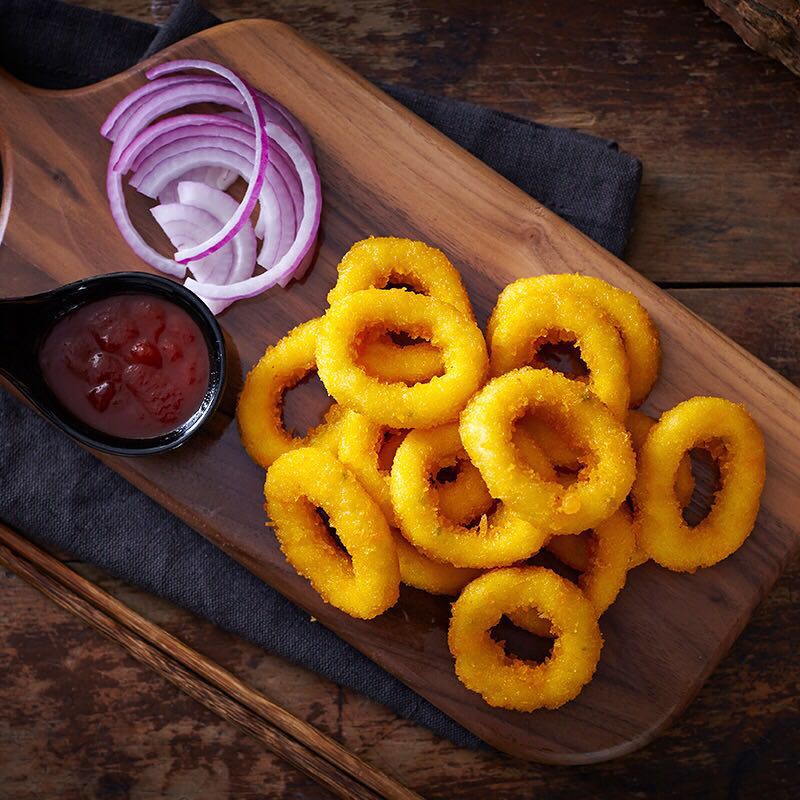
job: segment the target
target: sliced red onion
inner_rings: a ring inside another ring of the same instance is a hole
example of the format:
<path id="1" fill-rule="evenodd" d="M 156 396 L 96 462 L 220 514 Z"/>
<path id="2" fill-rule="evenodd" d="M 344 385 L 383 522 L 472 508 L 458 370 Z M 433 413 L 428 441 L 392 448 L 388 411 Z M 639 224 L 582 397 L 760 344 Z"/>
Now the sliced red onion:
<path id="1" fill-rule="evenodd" d="M 268 119 L 286 129 L 288 133 L 293 133 L 298 142 L 307 155 L 311 155 L 313 151 L 312 144 L 309 135 L 293 114 L 284 106 L 276 100 L 257 90 L 256 94 L 263 104 L 277 112 L 277 115 L 285 120 L 285 124 L 282 124 L 280 119 Z M 265 117 L 268 113 L 265 108 Z"/>
<path id="2" fill-rule="evenodd" d="M 237 109 L 241 108 L 243 101 L 239 92 L 232 87 L 221 83 L 205 83 L 202 78 L 179 85 L 168 87 L 151 95 L 143 102 L 131 109 L 131 113 L 125 116 L 115 127 L 115 135 L 110 164 L 114 165 L 130 142 L 142 131 L 157 119 L 174 111 L 194 104 L 209 103 L 232 106 Z"/>
<path id="3" fill-rule="evenodd" d="M 225 90 L 228 100 L 231 94 L 231 87 L 214 85 L 200 86 L 196 83 L 184 82 L 177 85 L 171 85 L 159 94 L 152 103 L 145 103 L 131 113 L 114 133 L 116 137 L 110 157 L 107 178 L 107 191 L 112 215 L 119 230 L 135 253 L 147 263 L 159 270 L 175 277 L 182 278 L 186 272 L 178 256 L 186 251 L 179 250 L 175 260 L 164 257 L 147 244 L 132 223 L 125 202 L 122 184 L 122 174 L 113 168 L 143 125 L 147 125 L 160 115 L 192 103 L 206 100 L 208 94 Z M 259 160 L 254 158 L 251 175 L 245 175 L 245 180 L 255 175 L 255 183 L 249 183 L 245 197 L 239 207 L 236 217 L 229 219 L 204 245 L 194 257 L 198 258 L 209 254 L 223 245 L 222 240 L 228 241 L 234 234 L 230 232 L 242 226 L 252 210 L 263 182 L 266 162 L 266 133 L 262 123 L 263 115 L 251 92 L 250 97 L 241 96 L 254 111 L 254 123 L 262 134 L 254 137 L 255 152 L 262 143 Z M 186 170 L 173 177 L 179 178 Z M 235 81 L 242 82 L 230 73 Z M 189 252 L 198 250 L 196 246 Z M 187 169 L 197 165 L 191 164 Z"/>
<path id="4" fill-rule="evenodd" d="M 178 197 L 177 186 L 180 181 L 197 181 L 218 189 L 225 191 L 234 183 L 238 176 L 236 172 L 222 167 L 212 166 L 192 168 L 177 180 L 166 185 L 158 195 L 159 202 L 163 204 L 177 202 Z"/>
<path id="5" fill-rule="evenodd" d="M 206 304 L 209 309 L 215 316 L 220 314 L 236 300 L 217 300 L 202 296 L 199 297 Z"/>
<path id="6" fill-rule="evenodd" d="M 128 119 L 144 104 L 152 101 L 153 95 L 161 93 L 170 87 L 185 84 L 191 84 L 196 85 L 199 77 L 195 75 L 172 75 L 157 80 L 151 81 L 132 92 L 119 102 L 108 116 L 101 127 L 100 132 L 104 137 L 112 141 L 116 140 L 120 131 L 126 124 Z"/>
<path id="7" fill-rule="evenodd" d="M 184 220 L 176 219 L 161 225 L 176 248 L 182 246 L 194 244 L 206 238 L 207 232 Z M 212 300 L 201 297 L 214 315 L 220 314 L 232 301 Z M 198 265 L 218 259 L 224 254 L 229 254 L 231 250 L 231 244 L 204 258 L 193 262 L 193 268 Z M 176 214 L 185 214 L 185 207 L 180 204 L 169 204 L 177 207 Z M 166 206 L 160 206 L 153 210 L 163 209 L 171 215 L 172 211 Z M 214 230 L 219 226 L 219 222 L 213 219 Z"/>
<path id="8" fill-rule="evenodd" d="M 142 193 L 151 197 L 161 196 L 164 188 L 175 182 L 189 165 L 213 165 L 237 171 L 242 177 L 246 178 L 254 153 L 254 149 L 242 141 L 241 131 L 234 129 L 233 133 L 238 136 L 238 140 L 220 136 L 196 135 L 169 142 L 142 161 L 139 169 L 129 182 Z M 261 208 L 256 231 L 265 240 L 257 262 L 265 267 L 271 267 L 288 251 L 295 237 L 299 224 L 294 204 L 302 199 L 302 191 L 295 166 L 280 146 L 275 144 L 272 151 L 273 159 L 267 166 L 266 181 L 260 198 Z M 270 131 L 299 147 L 284 130 L 268 125 Z M 218 134 L 220 126 L 216 126 Z"/>
<path id="9" fill-rule="evenodd" d="M 188 162 L 190 152 L 198 148 L 219 146 L 230 149 L 244 157 L 253 158 L 254 135 L 251 128 L 227 115 L 223 121 L 214 115 L 197 115 L 187 114 L 165 119 L 152 125 L 129 143 L 117 162 L 117 169 L 126 170 L 129 166 L 136 170 L 130 183 L 148 196 L 155 196 L 159 182 L 159 168 L 166 164 L 170 170 L 174 170 L 178 155 Z M 289 249 L 297 228 L 297 215 L 302 211 L 302 194 L 294 169 L 280 148 L 274 148 L 271 155 L 274 166 L 268 165 L 266 179 L 278 197 L 278 203 L 263 202 L 256 228 L 257 234 L 266 240 L 259 259 L 263 265 L 272 265 Z M 266 235 L 267 222 L 271 231 L 280 230 L 280 236 Z M 162 201 L 175 201 L 174 192 L 168 192 Z M 291 204 L 284 197 L 289 192 Z"/>
<path id="10" fill-rule="evenodd" d="M 193 259 L 205 256 L 226 244 L 244 225 L 256 204 L 264 180 L 268 157 L 268 140 L 263 110 L 254 93 L 233 71 L 212 62 L 197 60 L 178 60 L 163 63 L 149 70 L 145 75 L 150 79 L 188 70 L 197 70 L 210 72 L 226 79 L 239 91 L 252 116 L 255 135 L 255 148 L 254 169 L 243 198 L 236 212 L 214 236 L 202 244 L 176 252 L 175 260 L 183 264 Z"/>
<path id="11" fill-rule="evenodd" d="M 216 216 L 203 209 L 176 202 L 157 206 L 151 209 L 152 214 L 172 244 L 177 249 L 202 241 L 217 230 L 222 221 Z M 226 275 L 231 272 L 233 265 L 233 247 L 226 247 L 204 258 L 192 262 L 191 271 L 198 280 L 213 282 L 216 275 Z"/>
<path id="12" fill-rule="evenodd" d="M 264 272 L 240 282 L 221 286 L 201 283 L 191 279 L 186 280 L 186 286 L 201 295 L 212 299 L 227 300 L 251 297 L 275 285 L 284 279 L 288 281 L 302 263 L 314 244 L 318 230 L 322 203 L 320 182 L 316 167 L 293 138 L 277 126 L 267 126 L 270 139 L 283 149 L 293 164 L 300 180 L 304 198 L 303 216 L 294 241 L 288 251 L 279 261 Z"/>
<path id="13" fill-rule="evenodd" d="M 199 147 L 198 149 L 185 152 L 178 158 L 167 159 L 150 171 L 139 188 L 142 193 L 152 197 L 159 196 L 164 189 L 179 178 L 185 171 L 186 165 L 223 167 L 233 171 L 245 178 L 249 173 L 252 163 L 245 155 L 213 147 Z M 259 200 L 268 223 L 263 236 L 272 239 L 280 238 L 281 215 L 274 185 L 267 181 L 263 186 Z"/>
<path id="14" fill-rule="evenodd" d="M 138 256 L 147 264 L 164 273 L 177 278 L 183 278 L 186 274 L 186 268 L 184 264 L 179 264 L 173 259 L 163 256 L 146 243 L 131 221 L 124 196 L 121 174 L 109 169 L 107 175 L 107 181 L 106 185 L 111 214 L 122 236 L 134 252 Z"/>
<path id="15" fill-rule="evenodd" d="M 202 183 L 189 181 L 183 181 L 178 184 L 178 196 L 180 204 L 202 210 L 214 216 L 219 223 L 230 217 L 236 210 L 238 204 L 229 194 Z M 234 258 L 230 271 L 218 280 L 216 274 L 212 283 L 223 283 L 238 282 L 252 275 L 256 254 L 256 238 L 249 219 L 232 241 Z M 192 262 L 191 271 L 196 274 Z"/>
<path id="16" fill-rule="evenodd" d="M 255 136 L 252 126 L 241 121 L 215 114 L 181 114 L 163 119 L 150 125 L 135 136 L 124 148 L 113 165 L 113 169 L 125 173 L 130 169 L 137 170 L 145 159 L 160 148 L 177 140 L 198 135 L 222 135 L 248 143 L 251 147 L 255 148 Z"/>
<path id="17" fill-rule="evenodd" d="M 297 228 L 297 221 L 292 196 L 286 181 L 279 169 L 273 163 L 272 168 L 268 173 L 281 209 L 281 228 L 275 253 L 269 263 L 274 265 L 288 250 L 296 236 Z"/>
<path id="18" fill-rule="evenodd" d="M 321 195 L 310 139 L 296 118 L 277 101 L 249 88 L 234 72 L 210 62 L 191 60 L 165 63 L 146 72 L 149 83 L 127 96 L 109 115 L 100 132 L 113 142 L 107 179 L 111 211 L 120 230 L 135 252 L 153 267 L 177 277 L 184 277 L 187 262 L 193 276 L 186 281 L 216 314 L 238 297 L 251 296 L 276 284 L 283 286 L 304 272 L 311 260 L 319 222 Z M 130 185 L 161 202 L 151 211 L 177 251 L 175 260 L 163 256 L 148 245 L 132 225 L 124 200 L 122 178 L 130 170 Z M 213 114 L 172 113 L 195 103 L 227 105 L 231 110 Z M 248 185 L 240 203 L 225 192 L 240 175 Z M 249 218 L 257 199 L 261 205 L 255 232 Z M 256 259 L 257 237 L 265 239 Z M 266 270 L 254 276 L 256 263 Z"/>

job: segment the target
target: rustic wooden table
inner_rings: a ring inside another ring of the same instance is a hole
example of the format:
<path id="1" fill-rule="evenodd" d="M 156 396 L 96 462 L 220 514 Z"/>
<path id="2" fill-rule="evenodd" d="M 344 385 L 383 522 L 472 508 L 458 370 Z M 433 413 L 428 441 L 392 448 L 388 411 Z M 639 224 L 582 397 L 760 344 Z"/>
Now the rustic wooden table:
<path id="1" fill-rule="evenodd" d="M 751 52 L 698 0 L 609 2 L 542 0 L 532 4 L 503 0 L 303 0 L 294 3 L 251 0 L 214 0 L 206 4 L 223 18 L 266 16 L 283 20 L 366 76 L 486 104 L 552 124 L 569 126 L 615 140 L 643 160 L 645 172 L 628 262 L 794 382 L 800 382 L 800 247 L 797 234 L 800 211 L 800 81 L 778 64 Z M 512 797 L 790 797 L 800 774 L 800 674 L 795 643 L 800 639 L 800 569 L 794 564 L 757 611 L 749 626 L 681 719 L 646 749 L 612 763 L 580 768 L 540 767 L 491 753 L 460 750 L 364 698 L 287 663 L 82 563 L 73 567 L 385 771 L 431 798 Z M 318 798 L 327 793 L 133 661 L 9 573 L 0 575 L 0 797 L 21 798 Z M 80 4 L 151 21 L 163 20 L 174 0 L 83 0 Z"/>

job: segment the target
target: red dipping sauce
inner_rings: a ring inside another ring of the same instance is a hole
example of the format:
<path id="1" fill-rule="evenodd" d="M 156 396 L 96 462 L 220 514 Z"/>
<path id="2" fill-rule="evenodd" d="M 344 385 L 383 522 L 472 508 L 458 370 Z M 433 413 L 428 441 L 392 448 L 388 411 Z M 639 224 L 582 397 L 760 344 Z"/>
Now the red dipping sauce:
<path id="1" fill-rule="evenodd" d="M 82 421 L 97 430 L 113 436 L 140 439 L 157 437 L 174 429 L 191 418 L 201 405 L 209 385 L 209 353 L 202 331 L 186 311 L 168 300 L 146 295 L 119 295 L 80 306 L 59 320 L 47 336 L 39 354 L 39 363 L 46 383 L 65 408 Z"/>

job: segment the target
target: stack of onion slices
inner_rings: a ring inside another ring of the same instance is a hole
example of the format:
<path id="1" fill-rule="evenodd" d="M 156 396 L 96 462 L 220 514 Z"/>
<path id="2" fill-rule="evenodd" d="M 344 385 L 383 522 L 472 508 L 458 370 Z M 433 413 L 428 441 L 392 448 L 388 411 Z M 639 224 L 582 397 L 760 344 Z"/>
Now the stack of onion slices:
<path id="1" fill-rule="evenodd" d="M 107 189 L 111 212 L 119 231 L 135 253 L 151 267 L 185 282 L 217 314 L 235 300 L 251 297 L 301 276 L 309 263 L 318 232 L 322 201 L 320 183 L 308 135 L 294 116 L 278 102 L 256 90 L 229 69 L 209 61 L 179 60 L 161 64 L 145 72 L 149 82 L 124 98 L 111 112 L 100 130 L 113 144 L 107 170 Z M 151 211 L 176 250 L 173 257 L 164 256 L 147 243 L 131 222 L 123 191 L 123 177 L 130 172 L 128 183 L 141 193 L 160 202 Z M 243 198 L 238 202 L 226 191 L 240 177 L 247 183 Z M 216 113 L 186 112 L 187 107 L 210 104 L 228 108 Z M 255 224 L 250 220 L 258 203 L 259 211 Z"/>

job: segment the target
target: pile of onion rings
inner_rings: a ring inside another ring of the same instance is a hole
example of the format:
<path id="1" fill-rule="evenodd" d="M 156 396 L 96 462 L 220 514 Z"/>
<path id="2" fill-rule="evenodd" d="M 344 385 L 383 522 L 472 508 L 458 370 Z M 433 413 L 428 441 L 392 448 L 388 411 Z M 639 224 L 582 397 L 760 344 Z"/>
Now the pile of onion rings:
<path id="1" fill-rule="evenodd" d="M 720 398 L 692 398 L 654 418 L 631 408 L 645 401 L 660 372 L 660 338 L 648 314 L 633 295 L 590 276 L 554 275 L 523 279 L 505 287 L 491 316 L 485 342 L 458 272 L 443 253 L 423 243 L 388 237 L 360 241 L 342 258 L 326 313 L 295 328 L 265 353 L 246 378 L 237 413 L 242 441 L 254 461 L 267 470 L 264 494 L 270 523 L 288 560 L 327 602 L 354 616 L 370 619 L 395 604 L 400 583 L 432 594 L 455 595 L 448 641 L 459 680 L 494 706 L 525 711 L 557 707 L 574 698 L 594 674 L 603 644 L 599 620 L 623 590 L 629 570 L 648 560 L 680 572 L 711 566 L 737 550 L 753 528 L 764 480 L 764 445 L 757 426 L 742 407 Z M 300 437 L 285 429 L 281 408 L 285 392 L 315 369 L 333 401 L 320 425 Z M 691 528 L 682 517 L 696 490 L 690 454 L 694 448 L 706 448 L 719 465 L 721 482 L 708 518 Z M 491 634 L 501 619 L 552 641 L 551 653 L 541 664 L 511 654 Z M 579 349 L 587 373 L 565 375 L 548 365 L 545 345 L 567 341 Z"/>

